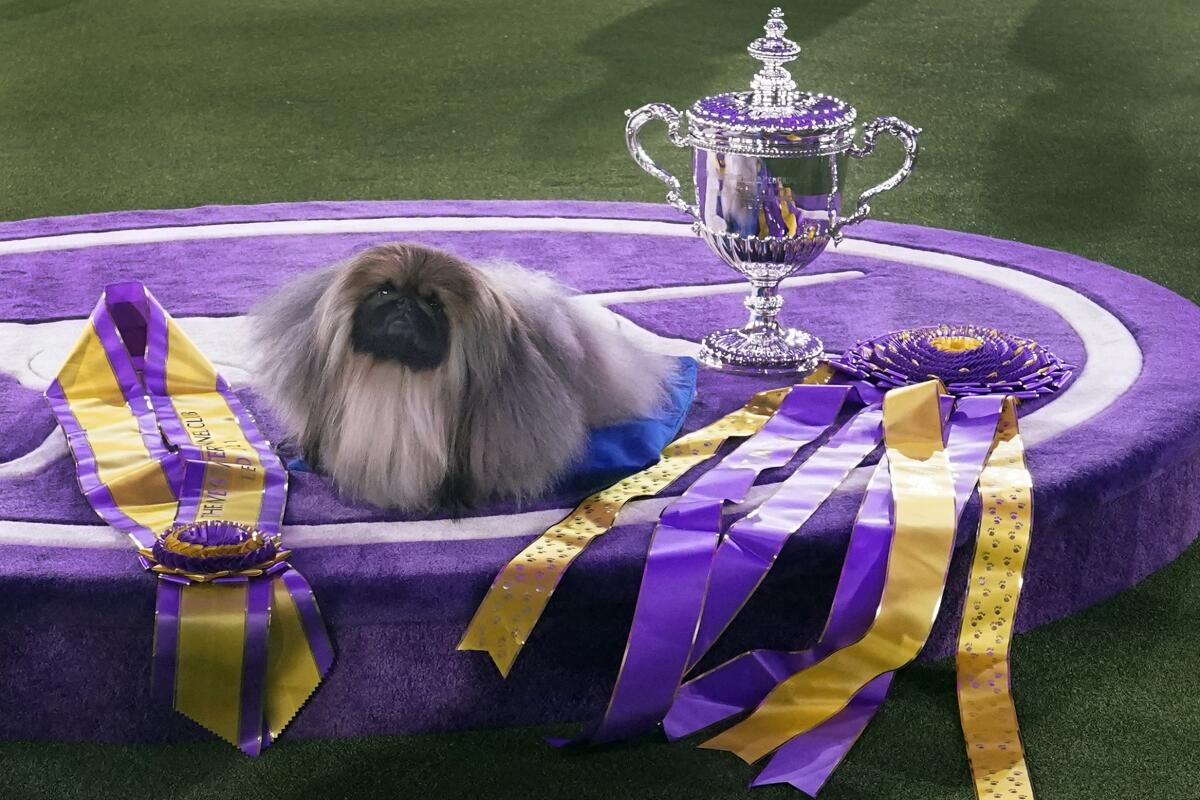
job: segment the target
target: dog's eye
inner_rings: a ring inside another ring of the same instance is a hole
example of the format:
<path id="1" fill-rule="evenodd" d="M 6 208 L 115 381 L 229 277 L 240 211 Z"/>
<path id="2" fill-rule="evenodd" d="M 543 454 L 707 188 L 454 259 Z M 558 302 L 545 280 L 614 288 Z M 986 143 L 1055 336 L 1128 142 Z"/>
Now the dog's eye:
<path id="1" fill-rule="evenodd" d="M 384 284 L 376 289 L 374 295 L 380 297 L 385 297 L 391 295 L 394 291 L 393 287 L 388 284 Z"/>
<path id="2" fill-rule="evenodd" d="M 437 295 L 431 295 L 423 299 L 431 309 L 438 310 L 442 309 L 443 305 Z"/>

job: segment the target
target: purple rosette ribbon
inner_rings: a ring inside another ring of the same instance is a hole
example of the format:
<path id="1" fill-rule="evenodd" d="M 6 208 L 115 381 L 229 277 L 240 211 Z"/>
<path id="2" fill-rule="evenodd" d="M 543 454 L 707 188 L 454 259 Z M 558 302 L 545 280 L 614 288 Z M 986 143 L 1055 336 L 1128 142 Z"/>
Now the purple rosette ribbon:
<path id="1" fill-rule="evenodd" d="M 227 735 L 212 719 L 212 706 L 230 705 L 236 714 L 236 744 L 246 755 L 259 755 L 281 731 L 297 708 L 286 711 L 284 720 L 272 710 L 269 666 L 271 614 L 288 619 L 284 627 L 302 632 L 283 645 L 292 660 L 319 679 L 331 668 L 334 654 L 308 582 L 285 561 L 290 552 L 279 548 L 280 536 L 264 534 L 248 525 L 218 520 L 174 526 L 159 536 L 152 547 L 139 551 L 144 566 L 160 576 L 156 602 L 153 684 L 155 696 L 222 736 Z M 196 676 L 195 662 L 211 658 L 218 661 L 210 634 L 194 631 L 209 622 L 211 631 L 219 631 L 240 617 L 241 633 L 221 643 L 228 650 L 240 650 L 238 689 L 233 697 L 189 687 L 187 678 Z M 189 588 L 210 586 L 208 600 L 192 615 L 190 635 L 181 629 L 181 612 Z"/>
<path id="2" fill-rule="evenodd" d="M 881 398 L 888 390 L 938 379 L 948 390 L 941 398 L 946 453 L 953 483 L 956 522 L 987 468 L 1015 399 L 1032 399 L 1058 391 L 1070 381 L 1074 368 L 1037 343 L 981 327 L 945 325 L 894 333 L 864 341 L 829 363 L 843 374 L 844 387 L 865 406 L 807 458 L 765 503 L 720 534 L 722 507 L 726 502 L 743 502 L 761 470 L 746 460 L 761 442 L 754 437 L 699 480 L 664 512 L 651 542 L 626 650 L 605 716 L 572 743 L 605 743 L 647 732 L 660 720 L 669 739 L 681 738 L 751 711 L 768 699 L 780 684 L 861 642 L 876 623 L 888 578 L 889 561 L 912 553 L 897 550 L 891 468 L 886 454 L 875 468 L 856 519 L 825 628 L 815 645 L 803 651 L 752 650 L 680 685 L 753 595 L 790 537 L 796 534 L 851 470 L 873 452 L 882 440 Z M 751 785 L 786 783 L 814 796 L 846 755 L 887 697 L 898 664 L 889 664 L 886 672 L 866 671 L 846 687 L 844 707 L 774 748 L 766 765 Z M 926 598 L 935 616 L 945 576 L 937 594 Z M 770 423 L 758 435 L 768 442 Z M 769 458 L 782 455 L 765 446 Z"/>
<path id="3" fill-rule="evenodd" d="M 841 372 L 872 384 L 883 390 L 922 382 L 934 378 L 941 380 L 951 395 L 962 396 L 1003 394 L 1026 400 L 1059 391 L 1070 381 L 1075 368 L 1036 342 L 986 327 L 970 325 L 937 325 L 893 332 L 859 342 L 829 363 Z"/>

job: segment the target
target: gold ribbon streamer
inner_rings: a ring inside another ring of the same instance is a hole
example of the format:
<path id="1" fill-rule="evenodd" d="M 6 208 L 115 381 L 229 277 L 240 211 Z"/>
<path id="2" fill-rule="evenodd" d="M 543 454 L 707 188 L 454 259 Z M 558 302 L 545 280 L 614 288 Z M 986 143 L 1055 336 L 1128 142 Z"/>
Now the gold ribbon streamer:
<path id="1" fill-rule="evenodd" d="M 781 682 L 748 718 L 703 744 L 703 748 L 729 750 L 748 762 L 756 761 L 799 734 L 809 731 L 839 712 L 862 687 L 879 675 L 902 667 L 917 655 L 927 638 L 940 603 L 955 533 L 954 483 L 944 442 L 939 397 L 942 387 L 936 380 L 892 390 L 885 396 L 883 415 L 885 444 L 891 469 L 895 524 L 887 575 L 876 618 L 862 639 Z"/>
<path id="2" fill-rule="evenodd" d="M 979 490 L 983 505 L 956 656 L 957 688 L 962 727 L 977 797 L 981 800 L 1033 800 L 1034 795 L 1024 755 L 1011 688 L 1009 649 L 1032 527 L 1032 478 L 1025 463 L 1024 448 L 1018 429 L 1014 400 L 1008 397 L 1004 403 L 995 441 L 979 478 Z"/>
<path id="3" fill-rule="evenodd" d="M 236 746 L 239 741 L 239 731 L 246 617 L 247 583 L 224 584 L 196 583 L 181 588 L 174 703 L 176 710 Z"/>
<path id="4" fill-rule="evenodd" d="M 758 431 L 777 410 L 790 388 L 782 388 L 756 393 L 744 407 L 707 426 L 675 440 L 663 450 L 660 460 L 654 465 L 586 498 L 565 518 L 548 529 L 513 558 L 498 574 L 469 624 L 457 649 L 488 652 L 502 676 L 506 677 L 545 608 L 563 573 L 593 540 L 610 530 L 623 506 L 633 498 L 656 495 L 694 467 L 713 457 L 728 438 L 748 437 Z M 807 384 L 825 384 L 834 373 L 824 364 L 803 381 Z"/>
<path id="5" fill-rule="evenodd" d="M 270 624 L 268 631 L 268 658 L 264 710 L 267 725 L 272 737 L 276 739 L 320 684 L 322 676 L 304 631 L 296 603 L 281 577 L 273 581 Z"/>

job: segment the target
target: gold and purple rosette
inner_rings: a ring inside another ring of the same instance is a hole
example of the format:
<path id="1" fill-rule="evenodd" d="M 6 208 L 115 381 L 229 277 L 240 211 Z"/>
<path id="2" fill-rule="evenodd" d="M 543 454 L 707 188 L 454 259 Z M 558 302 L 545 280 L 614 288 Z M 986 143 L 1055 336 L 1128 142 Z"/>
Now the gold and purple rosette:
<path id="1" fill-rule="evenodd" d="M 207 520 L 201 522 L 174 526 L 157 537 L 152 547 L 139 551 L 147 568 L 162 575 L 174 575 L 193 582 L 205 582 L 229 578 L 249 578 L 280 571 L 274 568 L 291 553 L 280 547 L 281 536 L 265 534 L 248 525 L 220 520 Z"/>
<path id="2" fill-rule="evenodd" d="M 247 525 L 217 519 L 174 526 L 157 537 L 152 547 L 139 550 L 144 566 L 160 576 L 156 612 L 154 671 L 154 694 L 197 722 L 251 755 L 256 755 L 276 738 L 331 665 L 333 656 L 310 587 L 286 562 L 289 552 L 280 547 L 280 536 L 265 534 Z"/>
<path id="3" fill-rule="evenodd" d="M 288 562 L 279 538 L 287 486 L 286 470 L 230 386 L 141 283 L 109 285 L 46 396 L 67 437 L 82 492 L 100 517 L 133 539 L 144 567 L 158 576 L 154 657 L 155 693 L 176 710 L 253 756 L 277 738 L 333 665 L 332 648 L 309 584 Z"/>
<path id="4" fill-rule="evenodd" d="M 933 379 L 940 380 L 949 394 L 956 396 L 991 395 L 1009 395 L 1023 401 L 1059 391 L 1071 378 L 1075 368 L 1035 341 L 1004 333 L 993 328 L 970 325 L 937 325 L 893 332 L 859 342 L 829 363 L 841 372 L 885 390 Z"/>

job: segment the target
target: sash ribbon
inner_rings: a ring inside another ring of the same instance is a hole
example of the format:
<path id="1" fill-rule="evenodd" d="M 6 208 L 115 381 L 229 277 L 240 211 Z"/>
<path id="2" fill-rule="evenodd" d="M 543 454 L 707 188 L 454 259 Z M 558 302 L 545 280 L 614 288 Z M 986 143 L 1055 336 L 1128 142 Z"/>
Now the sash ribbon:
<path id="1" fill-rule="evenodd" d="M 141 283 L 108 285 L 58 375 L 46 391 L 47 400 L 67 436 L 82 492 L 101 518 L 134 540 L 143 566 L 158 575 L 154 660 L 155 693 L 179 711 L 250 755 L 256 755 L 280 734 L 332 666 L 332 648 L 309 584 L 287 563 L 287 551 L 280 548 L 280 530 L 286 494 L 286 470 L 228 384 Z"/>

